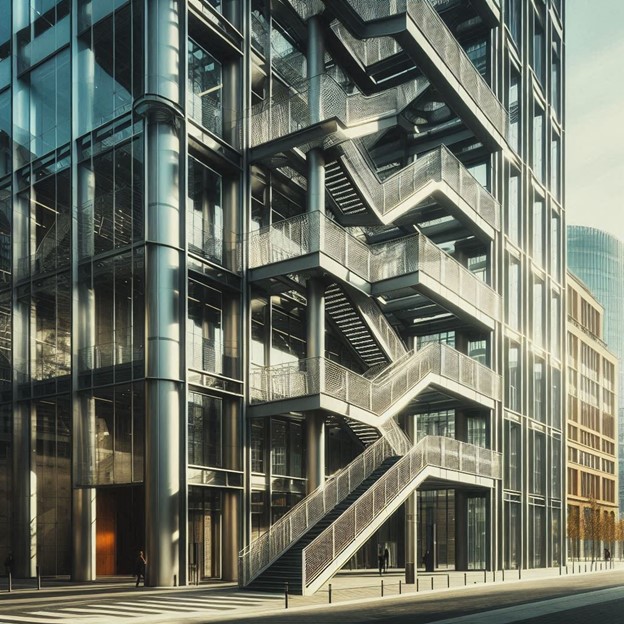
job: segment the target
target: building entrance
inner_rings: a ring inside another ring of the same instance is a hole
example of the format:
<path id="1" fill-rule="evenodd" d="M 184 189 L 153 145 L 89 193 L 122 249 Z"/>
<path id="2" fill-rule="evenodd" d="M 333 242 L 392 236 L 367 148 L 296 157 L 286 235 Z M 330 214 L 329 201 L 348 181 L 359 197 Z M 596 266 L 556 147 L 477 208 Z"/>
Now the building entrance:
<path id="1" fill-rule="evenodd" d="M 139 550 L 144 550 L 145 513 L 144 508 L 144 491 L 143 486 L 117 487 L 98 488 L 96 498 L 96 576 L 133 574 L 135 561 Z"/>

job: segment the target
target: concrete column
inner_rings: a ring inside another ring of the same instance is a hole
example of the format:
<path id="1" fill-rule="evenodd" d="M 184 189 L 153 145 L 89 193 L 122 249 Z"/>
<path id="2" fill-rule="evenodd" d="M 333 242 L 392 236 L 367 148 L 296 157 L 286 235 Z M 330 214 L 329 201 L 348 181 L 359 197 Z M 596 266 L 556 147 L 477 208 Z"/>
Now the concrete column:
<path id="1" fill-rule="evenodd" d="M 418 563 L 417 548 L 418 525 L 417 520 L 417 494 L 415 491 L 407 500 L 405 506 L 405 582 L 413 585 L 416 581 Z M 405 420 L 406 434 L 414 444 L 415 443 L 416 433 L 416 415 L 407 415 Z"/>
<path id="2" fill-rule="evenodd" d="M 319 391 L 323 391 L 324 381 L 324 372 L 323 359 L 325 355 L 325 312 L 324 285 L 319 278 L 310 278 L 307 283 L 307 358 L 318 358 Z M 321 80 L 324 72 L 324 48 L 321 24 L 318 17 L 313 17 L 308 22 L 307 70 L 309 79 L 309 108 L 310 122 L 315 123 L 322 118 Z M 306 415 L 306 429 L 307 467 L 306 472 L 308 493 L 324 483 L 325 473 L 325 419 L 323 413 L 312 412 Z M 316 148 L 307 153 L 308 179 L 307 212 L 325 214 L 325 163 L 322 149 Z M 318 232 L 313 233 L 319 235 L 319 247 L 323 220 L 310 222 L 321 227 Z"/>

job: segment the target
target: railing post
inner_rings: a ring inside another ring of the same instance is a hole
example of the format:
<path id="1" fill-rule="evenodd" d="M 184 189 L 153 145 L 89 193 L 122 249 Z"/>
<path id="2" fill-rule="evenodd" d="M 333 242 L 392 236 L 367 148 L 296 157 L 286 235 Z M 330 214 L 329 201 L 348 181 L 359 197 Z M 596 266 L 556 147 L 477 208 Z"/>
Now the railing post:
<path id="1" fill-rule="evenodd" d="M 328 603 L 331 604 L 332 604 L 332 584 L 330 583 L 328 587 Z"/>

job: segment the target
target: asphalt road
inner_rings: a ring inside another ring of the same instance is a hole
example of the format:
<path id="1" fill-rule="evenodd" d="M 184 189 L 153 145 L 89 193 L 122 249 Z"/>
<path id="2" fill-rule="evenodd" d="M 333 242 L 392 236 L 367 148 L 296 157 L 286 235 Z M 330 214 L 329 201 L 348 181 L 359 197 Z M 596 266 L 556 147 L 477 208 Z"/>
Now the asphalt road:
<path id="1" fill-rule="evenodd" d="M 370 602 L 359 602 L 306 611 L 296 610 L 255 617 L 241 617 L 236 619 L 237 624 L 315 624 L 319 622 L 326 624 L 356 624 L 374 622 L 390 624 L 509 624 L 516 622 L 539 624 L 624 624 L 624 572 L 619 571 L 583 576 L 567 577 L 500 585 L 479 586 L 466 590 L 454 590 L 427 596 L 405 596 Z M 226 621 L 216 619 L 209 622 Z"/>
<path id="2" fill-rule="evenodd" d="M 268 598 L 249 593 L 230 591 L 206 592 L 151 590 L 123 591 L 117 594 L 105 593 L 99 596 L 79 596 L 70 592 L 64 596 L 0 600 L 0 624 L 75 624 L 81 622 L 98 623 L 142 624 L 168 622 L 183 624 L 234 622 L 238 624 L 362 624 L 369 623 L 402 624 L 503 624 L 522 623 L 545 624 L 624 624 L 624 570 L 599 573 L 473 586 L 465 588 L 368 600 L 358 599 L 332 605 L 283 609 L 283 598 L 276 596 Z"/>

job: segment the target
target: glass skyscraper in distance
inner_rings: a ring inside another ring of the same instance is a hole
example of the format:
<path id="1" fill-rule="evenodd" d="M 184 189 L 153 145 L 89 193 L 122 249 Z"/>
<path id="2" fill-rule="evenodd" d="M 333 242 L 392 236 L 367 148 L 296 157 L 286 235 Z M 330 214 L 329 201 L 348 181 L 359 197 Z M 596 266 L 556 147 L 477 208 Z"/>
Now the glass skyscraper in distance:
<path id="1" fill-rule="evenodd" d="M 595 228 L 570 224 L 567 228 L 568 250 L 568 268 L 585 283 L 604 309 L 604 338 L 608 347 L 618 358 L 618 388 L 619 404 L 618 408 L 619 468 L 619 500 L 620 512 L 624 511 L 624 405 L 622 405 L 624 388 L 624 324 L 622 313 L 624 306 L 624 243 L 613 235 Z"/>
<path id="2" fill-rule="evenodd" d="M 565 221 L 563 190 L 563 1 L 456 0 L 377 2 L 354 0 L 0 0 L 0 125 L 0 497 L 0 551 L 13 547 L 17 575 L 70 574 L 77 580 L 130 572 L 137 551 L 146 551 L 150 585 L 185 584 L 190 577 L 221 578 L 260 588 L 313 592 L 349 560 L 357 567 L 371 566 L 381 542 L 412 583 L 423 561 L 427 569 L 488 570 L 557 566 L 565 557 L 562 441 L 565 351 Z"/>

